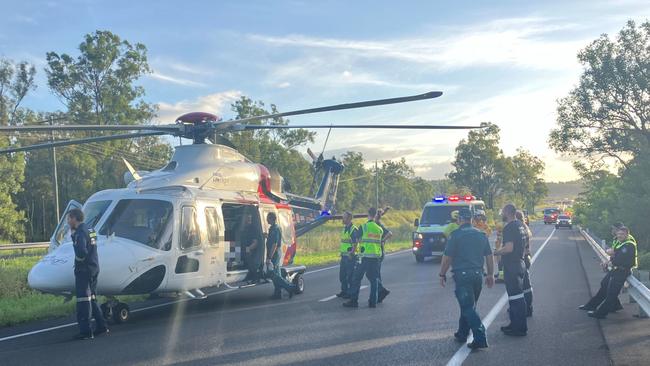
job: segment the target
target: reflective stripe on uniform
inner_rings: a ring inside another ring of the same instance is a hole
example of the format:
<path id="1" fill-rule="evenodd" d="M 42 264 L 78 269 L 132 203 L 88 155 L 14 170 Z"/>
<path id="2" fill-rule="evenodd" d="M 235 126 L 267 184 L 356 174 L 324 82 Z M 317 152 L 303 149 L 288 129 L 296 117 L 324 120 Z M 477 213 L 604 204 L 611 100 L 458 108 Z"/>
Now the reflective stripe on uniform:
<path id="1" fill-rule="evenodd" d="M 85 260 L 85 258 L 83 258 L 75 256 L 75 260 L 78 261 L 80 261 L 81 262 Z"/>
<path id="2" fill-rule="evenodd" d="M 91 297 L 77 297 L 77 302 L 89 302 L 91 301 Z"/>
<path id="3" fill-rule="evenodd" d="M 508 297 L 509 300 L 513 300 L 522 299 L 524 298 L 524 294 L 522 293 L 520 294 L 519 294 L 511 296 Z"/>
<path id="4" fill-rule="evenodd" d="M 523 293 L 532 293 L 533 291 L 533 289 L 531 288 L 524 290 Z"/>

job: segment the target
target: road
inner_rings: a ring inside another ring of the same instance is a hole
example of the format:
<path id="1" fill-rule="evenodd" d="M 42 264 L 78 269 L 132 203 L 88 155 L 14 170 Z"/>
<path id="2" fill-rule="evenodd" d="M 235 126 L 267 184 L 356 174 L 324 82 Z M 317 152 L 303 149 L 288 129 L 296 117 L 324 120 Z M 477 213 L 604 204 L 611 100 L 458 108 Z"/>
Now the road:
<path id="1" fill-rule="evenodd" d="M 502 284 L 483 291 L 478 305 L 483 318 L 492 310 L 497 311 L 495 320 L 488 329 L 489 349 L 464 354 L 452 336 L 457 325 L 458 309 L 453 293 L 453 283 L 443 289 L 438 283 L 439 262 L 416 264 L 412 254 L 405 252 L 390 255 L 382 267 L 384 283 L 392 291 L 386 302 L 373 310 L 366 307 L 367 289 L 362 290 L 359 309 L 344 309 L 339 298 L 330 299 L 338 289 L 338 268 L 316 270 L 306 275 L 306 292 L 291 299 L 270 300 L 271 287 L 265 286 L 216 294 L 204 300 L 194 300 L 134 313 L 129 324 L 112 326 L 110 335 L 89 341 L 71 341 L 77 328 L 69 327 L 0 341 L 0 364 L 5 365 L 85 365 L 98 362 L 114 365 L 155 365 L 166 364 L 219 365 L 445 365 L 454 357 L 468 365 L 609 365 L 611 361 L 598 322 L 575 309 L 590 296 L 576 243 L 580 234 L 570 230 L 553 230 L 552 226 L 533 225 L 532 248 L 536 251 L 545 243 L 533 266 L 532 275 L 535 299 L 535 312 L 529 323 L 529 335 L 524 338 L 509 338 L 500 334 L 499 326 L 508 322 L 504 307 L 494 308 L 505 291 Z M 39 329 L 37 324 L 0 331 L 0 339 L 27 330 Z"/>

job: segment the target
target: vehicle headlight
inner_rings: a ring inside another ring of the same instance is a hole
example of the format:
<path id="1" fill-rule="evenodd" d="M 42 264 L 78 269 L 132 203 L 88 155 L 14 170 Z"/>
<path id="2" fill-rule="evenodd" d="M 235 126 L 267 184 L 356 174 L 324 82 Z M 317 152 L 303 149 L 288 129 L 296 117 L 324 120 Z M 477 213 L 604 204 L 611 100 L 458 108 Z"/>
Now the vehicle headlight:
<path id="1" fill-rule="evenodd" d="M 423 235 L 420 233 L 414 233 L 413 235 L 413 239 L 423 239 Z"/>

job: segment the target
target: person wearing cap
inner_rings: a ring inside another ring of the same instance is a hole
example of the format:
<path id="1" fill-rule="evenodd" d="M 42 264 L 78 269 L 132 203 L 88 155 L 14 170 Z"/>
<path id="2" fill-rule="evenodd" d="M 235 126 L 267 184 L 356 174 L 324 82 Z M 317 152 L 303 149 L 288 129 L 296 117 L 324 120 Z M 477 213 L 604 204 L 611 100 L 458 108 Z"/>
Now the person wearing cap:
<path id="1" fill-rule="evenodd" d="M 486 235 L 472 226 L 472 212 L 467 208 L 463 208 L 459 210 L 459 228 L 452 233 L 446 245 L 439 274 L 441 286 L 446 287 L 447 272 L 451 266 L 456 288 L 455 293 L 460 309 L 460 315 L 458 329 L 454 336 L 457 341 L 465 343 L 471 329 L 473 336 L 473 341 L 467 346 L 472 349 L 484 348 L 488 347 L 485 328 L 477 311 L 477 303 L 482 289 L 484 262 L 487 267 L 487 275 L 484 281 L 489 289 L 494 285 L 493 271 L 494 267 L 494 261 L 490 245 Z"/>
<path id="2" fill-rule="evenodd" d="M 451 221 L 446 227 L 443 233 L 447 239 L 449 239 L 452 232 L 458 229 L 460 225 L 458 224 L 459 216 L 459 211 L 457 210 L 455 210 L 450 213 Z"/>
<path id="3" fill-rule="evenodd" d="M 492 233 L 492 231 L 487 222 L 487 217 L 484 210 L 477 210 L 474 215 L 473 226 L 479 230 L 480 231 L 484 232 L 488 238 L 489 238 Z"/>
<path id="4" fill-rule="evenodd" d="M 609 268 L 608 272 L 601 283 L 601 287 L 594 297 L 591 298 L 588 303 L 579 307 L 582 310 L 587 310 L 590 317 L 602 319 L 606 317 L 608 313 L 617 311 L 622 309 L 618 296 L 626 280 L 631 273 L 631 269 L 637 266 L 637 250 L 636 243 L 630 235 L 628 228 L 622 225 L 617 228 L 616 235 L 617 237 L 613 247 L 607 251 L 610 256 L 610 261 L 603 264 L 603 268 Z"/>

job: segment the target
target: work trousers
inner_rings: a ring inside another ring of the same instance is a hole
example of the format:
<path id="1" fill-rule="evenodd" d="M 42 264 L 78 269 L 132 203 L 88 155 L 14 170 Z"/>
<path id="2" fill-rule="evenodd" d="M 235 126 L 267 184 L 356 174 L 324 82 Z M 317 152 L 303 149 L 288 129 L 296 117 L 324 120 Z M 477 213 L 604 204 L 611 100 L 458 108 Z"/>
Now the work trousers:
<path id="1" fill-rule="evenodd" d="M 355 256 L 351 256 L 342 254 L 341 256 L 339 270 L 339 278 L 341 286 L 341 293 L 345 294 L 349 294 L 350 286 L 351 284 L 355 266 L 357 260 Z"/>
<path id="2" fill-rule="evenodd" d="M 77 320 L 81 334 L 87 335 L 91 335 L 93 332 L 90 324 L 91 318 L 94 318 L 96 323 L 96 329 L 101 330 L 106 328 L 105 320 L 101 309 L 96 300 L 96 290 L 98 274 L 91 275 L 89 272 L 81 271 L 75 271 L 75 275 L 76 309 L 76 314 Z"/>
<path id="3" fill-rule="evenodd" d="M 282 275 L 280 264 L 281 260 L 279 255 L 272 259 L 273 269 L 271 278 L 274 285 L 274 292 L 273 296 L 277 297 L 281 297 L 281 290 L 284 289 L 288 292 L 293 292 L 296 286 L 285 279 Z"/>
<path id="4" fill-rule="evenodd" d="M 460 307 L 460 313 L 458 330 L 457 334 L 465 339 L 468 335 L 471 328 L 475 342 L 482 343 L 486 343 L 486 333 L 485 328 L 476 309 L 478 300 L 482 289 L 482 282 L 483 276 L 482 269 L 459 271 L 454 273 L 453 277 L 456 285 L 455 291 L 455 295 Z"/>
<path id="5" fill-rule="evenodd" d="M 521 332 L 527 332 L 527 306 L 523 290 L 524 288 L 524 277 L 526 272 L 524 262 L 522 261 L 516 263 L 504 263 L 504 279 L 509 302 L 509 307 L 510 329 Z"/>
<path id="6" fill-rule="evenodd" d="M 370 289 L 369 304 L 373 305 L 377 304 L 378 298 L 379 276 L 380 258 L 370 257 L 363 257 L 355 268 L 349 294 L 352 301 L 357 302 L 358 300 L 361 282 L 364 276 L 364 274 L 370 283 Z"/>
<path id="7" fill-rule="evenodd" d="M 618 296 L 627 278 L 630 274 L 630 270 L 622 268 L 609 271 L 602 280 L 600 288 L 596 295 L 586 304 L 586 307 L 596 309 L 597 315 L 607 315 L 608 313 L 623 309 Z"/>
<path id="8" fill-rule="evenodd" d="M 533 291 L 530 279 L 530 272 L 527 268 L 524 273 L 523 280 L 523 288 L 522 286 L 525 301 L 527 308 L 527 313 L 532 315 L 533 309 Z"/>
<path id="9" fill-rule="evenodd" d="M 382 250 L 382 255 L 380 258 L 378 266 L 379 266 L 378 271 L 378 294 L 380 294 L 387 291 L 387 290 L 383 285 L 383 283 L 381 275 L 381 269 L 385 256 Z"/>

